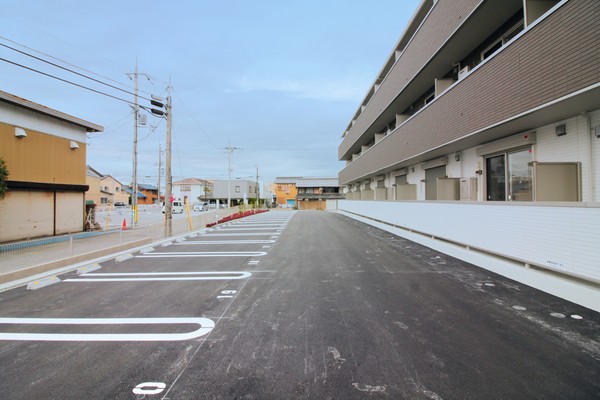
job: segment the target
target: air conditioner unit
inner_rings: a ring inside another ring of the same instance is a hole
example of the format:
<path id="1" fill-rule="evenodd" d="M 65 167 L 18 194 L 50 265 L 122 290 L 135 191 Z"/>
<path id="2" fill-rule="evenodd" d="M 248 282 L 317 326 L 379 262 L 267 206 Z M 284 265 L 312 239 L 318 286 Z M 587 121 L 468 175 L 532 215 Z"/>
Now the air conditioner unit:
<path id="1" fill-rule="evenodd" d="M 459 70 L 458 75 L 458 80 L 460 80 L 467 76 L 469 74 L 470 68 L 469 66 L 466 66 Z"/>

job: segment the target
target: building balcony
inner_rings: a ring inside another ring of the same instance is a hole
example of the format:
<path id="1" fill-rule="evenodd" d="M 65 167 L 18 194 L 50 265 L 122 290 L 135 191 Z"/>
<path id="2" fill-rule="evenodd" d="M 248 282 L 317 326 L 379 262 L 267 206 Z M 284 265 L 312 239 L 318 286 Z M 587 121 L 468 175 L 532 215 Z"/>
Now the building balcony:
<path id="1" fill-rule="evenodd" d="M 578 7 L 579 2 L 568 2 L 532 28 L 521 33 L 515 40 L 479 65 L 466 76 L 346 166 L 339 174 L 340 184 L 346 184 L 456 152 L 516 133 L 528 130 L 588 111 L 600 108 L 600 73 L 596 61 L 600 56 L 600 48 L 596 45 L 600 39 L 595 20 L 600 10 L 592 1 L 588 7 Z M 340 156 L 344 156 L 347 147 L 340 146 Z M 564 21 L 575 21 L 572 27 Z"/>

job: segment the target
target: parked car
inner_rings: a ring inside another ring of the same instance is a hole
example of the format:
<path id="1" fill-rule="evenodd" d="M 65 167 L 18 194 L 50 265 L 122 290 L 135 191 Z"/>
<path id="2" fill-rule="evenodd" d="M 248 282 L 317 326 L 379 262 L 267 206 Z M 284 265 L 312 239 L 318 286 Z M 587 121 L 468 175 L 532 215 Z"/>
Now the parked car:
<path id="1" fill-rule="evenodd" d="M 193 211 L 197 211 L 199 212 L 208 210 L 208 204 L 206 203 L 196 203 L 193 208 Z"/>
<path id="2" fill-rule="evenodd" d="M 116 207 L 125 207 L 126 205 L 125 203 L 121 202 L 115 202 L 114 205 Z"/>
<path id="3" fill-rule="evenodd" d="M 179 201 L 176 201 L 172 202 L 172 214 L 179 214 L 183 213 L 184 209 L 183 204 Z M 163 201 L 162 206 L 162 212 L 164 215 L 165 211 L 165 204 Z"/>

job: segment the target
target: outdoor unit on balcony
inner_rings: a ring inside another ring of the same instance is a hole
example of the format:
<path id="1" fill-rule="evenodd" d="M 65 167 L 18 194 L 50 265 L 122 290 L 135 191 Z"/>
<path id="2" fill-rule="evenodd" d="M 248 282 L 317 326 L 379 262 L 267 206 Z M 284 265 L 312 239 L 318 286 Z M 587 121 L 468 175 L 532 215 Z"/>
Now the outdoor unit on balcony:
<path id="1" fill-rule="evenodd" d="M 458 75 L 458 80 L 460 80 L 467 76 L 469 74 L 470 68 L 469 66 L 466 66 L 459 70 Z"/>

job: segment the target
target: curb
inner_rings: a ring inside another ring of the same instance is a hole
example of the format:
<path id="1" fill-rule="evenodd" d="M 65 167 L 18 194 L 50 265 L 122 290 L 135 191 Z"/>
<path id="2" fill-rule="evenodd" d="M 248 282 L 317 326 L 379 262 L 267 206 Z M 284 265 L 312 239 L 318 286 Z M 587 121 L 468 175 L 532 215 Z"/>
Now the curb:
<path id="1" fill-rule="evenodd" d="M 70 265 L 84 262 L 133 248 L 146 245 L 152 242 L 151 237 L 142 239 L 122 244 L 93 251 L 75 256 L 62 259 L 25 268 L 21 270 L 0 275 L 0 291 L 7 290 L 25 284 L 20 282 L 41 274 L 66 267 Z"/>

